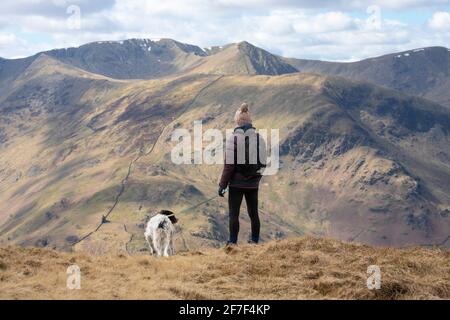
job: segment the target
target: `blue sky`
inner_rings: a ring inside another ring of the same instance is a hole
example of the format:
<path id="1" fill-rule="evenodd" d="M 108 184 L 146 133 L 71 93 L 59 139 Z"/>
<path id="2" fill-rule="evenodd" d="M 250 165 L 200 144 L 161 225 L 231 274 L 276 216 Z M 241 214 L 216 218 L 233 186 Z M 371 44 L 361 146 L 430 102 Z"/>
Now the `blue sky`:
<path id="1" fill-rule="evenodd" d="M 333 1 L 313 0 L 175 0 L 168 1 L 145 0 L 106 0 L 100 1 L 76 0 L 2 0 L 0 4 L 0 57 L 9 58 L 23 57 L 54 48 L 77 46 L 88 42 L 106 40 L 120 40 L 130 38 L 170 38 L 204 47 L 245 40 L 278 54 L 293 57 L 340 61 L 352 61 L 388 53 L 435 45 L 448 47 L 450 42 L 450 0 L 337 0 Z"/>

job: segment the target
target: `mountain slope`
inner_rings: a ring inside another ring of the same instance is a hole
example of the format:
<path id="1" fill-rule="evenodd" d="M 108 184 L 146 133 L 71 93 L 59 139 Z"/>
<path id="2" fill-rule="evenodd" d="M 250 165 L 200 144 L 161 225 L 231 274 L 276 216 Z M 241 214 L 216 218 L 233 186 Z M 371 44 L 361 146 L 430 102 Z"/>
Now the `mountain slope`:
<path id="1" fill-rule="evenodd" d="M 176 75 L 189 72 L 198 73 L 237 74 L 258 74 L 277 75 L 296 72 L 295 68 L 278 57 L 269 53 L 246 42 L 232 44 L 213 50 L 203 50 L 197 46 L 186 44 L 170 39 L 151 40 L 147 39 L 130 39 L 121 41 L 107 41 L 95 42 L 72 48 L 57 49 L 37 54 L 29 58 L 8 60 L 4 59 L 0 60 L 0 83 L 6 84 L 22 73 L 39 55 L 44 54 L 53 58 L 69 66 L 93 73 L 116 79 L 150 79 Z"/>
<path id="2" fill-rule="evenodd" d="M 111 255 L 95 257 L 81 253 L 62 253 L 46 249 L 10 247 L 0 248 L 0 299 L 223 299 L 450 299 L 450 256 L 447 250 L 416 248 L 405 249 L 377 248 L 340 242 L 333 240 L 307 237 L 269 243 L 258 246 L 239 246 L 228 251 L 213 249 L 191 252 L 164 259 L 145 256 Z M 66 268 L 76 263 L 81 269 L 81 290 L 68 290 L 66 286 L 67 277 Z M 369 290 L 367 286 L 367 269 L 369 265 L 379 265 L 381 272 L 381 289 Z"/>
<path id="3" fill-rule="evenodd" d="M 80 68 L 87 71 L 100 74 L 117 79 L 147 79 L 159 77 L 181 72 L 186 70 L 197 64 L 205 52 L 196 46 L 184 44 L 170 39 L 163 39 L 155 41 L 148 39 L 131 39 L 122 41 L 108 41 L 91 43 L 76 48 L 60 49 L 47 52 L 47 54 L 63 62 Z"/>
<path id="4" fill-rule="evenodd" d="M 131 39 L 122 41 L 106 41 L 91 43 L 76 48 L 56 49 L 43 53 L 69 65 L 90 72 L 118 79 L 149 79 L 177 75 L 185 73 L 271 75 L 279 75 L 296 72 L 317 73 L 325 75 L 336 75 L 352 80 L 369 82 L 409 94 L 426 98 L 450 108 L 450 54 L 449 49 L 441 47 L 433 47 L 416 49 L 350 63 L 341 63 L 279 57 L 244 41 L 239 43 L 205 49 L 168 39 L 155 40 L 145 39 Z M 11 60 L 4 59 L 0 60 L 0 92 L 37 58 L 39 54 L 28 58 Z"/>
<path id="5" fill-rule="evenodd" d="M 265 178 L 261 189 L 263 209 L 273 215 L 278 215 L 291 226 L 296 226 L 300 232 L 330 235 L 342 239 L 355 240 L 383 245 L 403 245 L 415 243 L 441 243 L 447 240 L 449 224 L 447 205 L 450 201 L 445 191 L 448 187 L 448 157 L 440 152 L 448 149 L 449 111 L 423 100 L 415 100 L 378 87 L 348 82 L 342 84 L 350 93 L 341 100 L 331 94 L 338 90 L 343 80 L 310 75 L 285 75 L 280 77 L 226 77 L 198 99 L 200 110 L 193 110 L 194 115 L 185 115 L 189 119 L 198 119 L 213 107 L 215 111 L 212 122 L 225 123 L 224 112 L 229 113 L 228 119 L 233 118 L 228 106 L 237 105 L 243 100 L 251 101 L 257 128 L 280 128 L 283 169 L 275 176 Z M 375 132 L 371 127 L 373 121 L 369 116 L 377 117 L 377 107 L 388 104 L 395 116 L 386 115 L 385 123 L 387 135 Z M 421 155 L 424 166 L 429 160 L 434 174 L 406 160 L 403 153 L 416 160 L 418 155 L 413 152 L 428 152 L 427 156 Z M 403 129 L 402 141 L 404 150 L 400 154 L 398 146 L 391 148 L 391 143 L 399 143 L 392 128 Z M 409 145 L 416 138 L 430 144 L 430 149 L 420 151 L 422 147 Z M 435 130 L 444 132 L 438 141 L 433 142 L 434 137 L 427 137 Z M 428 118 L 422 119 L 420 108 L 429 110 Z M 414 114 L 406 122 L 398 113 Z M 218 174 L 207 172 L 204 179 Z M 188 127 L 190 123 L 179 121 L 183 127 Z M 355 94 L 360 100 L 354 104 Z M 424 127 L 419 130 L 413 125 Z"/>
<path id="6" fill-rule="evenodd" d="M 450 108 L 450 50 L 442 47 L 428 47 L 391 54 L 350 63 L 340 63 L 319 61 L 298 59 L 284 59 L 291 64 L 301 72 L 311 72 L 328 75 L 337 75 L 350 79 L 360 81 L 367 81 L 412 95 L 421 96 L 446 106 Z"/>
<path id="7" fill-rule="evenodd" d="M 174 165 L 170 159 L 171 143 L 170 136 L 174 128 L 191 128 L 194 120 L 204 119 L 204 129 L 233 127 L 232 119 L 236 106 L 243 101 L 250 102 L 257 128 L 280 129 L 282 168 L 277 175 L 264 178 L 261 188 L 261 211 L 264 241 L 303 234 L 313 234 L 380 245 L 449 244 L 449 165 L 449 112 L 438 105 L 368 84 L 362 84 L 332 77 L 296 73 L 280 76 L 225 75 L 192 73 L 181 76 L 150 80 L 117 80 L 84 71 L 45 54 L 38 57 L 13 83 L 0 105 L 0 242 L 102 252 L 124 248 L 132 254 L 145 249 L 143 226 L 149 212 L 164 208 L 179 211 L 215 195 L 221 165 Z M 227 237 L 226 201 L 215 199 L 181 216 L 176 245 L 179 251 L 205 246 L 219 246 Z M 241 237 L 243 241 L 248 231 L 248 218 L 244 214 Z M 109 223 L 100 224 L 104 215 Z"/>
<path id="8" fill-rule="evenodd" d="M 192 72 L 200 73 L 231 74 L 260 75 L 278 75 L 297 72 L 295 68 L 278 57 L 262 49 L 256 47 L 244 41 L 239 43 L 226 46 L 219 50 L 212 51 L 212 54 L 205 58 L 200 66 L 196 67 Z"/>
<path id="9" fill-rule="evenodd" d="M 19 76 L 23 73 L 26 68 L 35 60 L 36 56 L 32 56 L 34 57 L 30 57 L 22 59 L 15 59 L 11 60 L 7 59 L 0 59 L 0 95 L 4 95 L 5 93 L 15 80 Z"/>

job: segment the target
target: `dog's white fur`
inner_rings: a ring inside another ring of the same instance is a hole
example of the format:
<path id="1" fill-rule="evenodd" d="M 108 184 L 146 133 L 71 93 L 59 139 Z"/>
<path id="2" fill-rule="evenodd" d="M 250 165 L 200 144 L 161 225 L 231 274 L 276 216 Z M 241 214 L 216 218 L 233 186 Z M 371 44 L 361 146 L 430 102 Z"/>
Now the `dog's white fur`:
<path id="1" fill-rule="evenodd" d="M 170 220 L 168 216 L 161 214 L 157 214 L 148 221 L 144 235 L 146 240 L 149 245 L 150 251 L 152 255 L 161 256 L 170 256 L 175 254 L 174 250 L 173 241 L 173 236 L 175 233 L 175 228 Z"/>

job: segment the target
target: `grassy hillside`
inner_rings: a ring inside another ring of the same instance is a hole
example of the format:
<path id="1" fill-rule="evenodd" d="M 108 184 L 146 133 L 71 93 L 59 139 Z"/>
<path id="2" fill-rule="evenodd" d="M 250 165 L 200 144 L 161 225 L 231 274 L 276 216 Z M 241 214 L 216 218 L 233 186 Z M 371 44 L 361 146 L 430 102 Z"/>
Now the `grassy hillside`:
<path id="1" fill-rule="evenodd" d="M 236 44 L 231 44 L 224 47 L 219 50 L 211 52 L 210 55 L 203 58 L 199 66 L 192 69 L 191 72 L 198 73 L 236 75 L 279 75 L 297 72 L 295 68 L 278 57 L 262 49 L 256 47 L 244 41 Z"/>
<path id="2" fill-rule="evenodd" d="M 310 72 L 327 75 L 336 75 L 358 81 L 366 81 L 409 94 L 426 98 L 450 108 L 450 97 L 449 93 L 450 85 L 450 49 L 442 47 L 427 47 L 390 54 L 349 63 L 328 62 L 324 61 L 297 59 L 286 59 L 284 60 L 297 68 L 301 72 Z"/>
<path id="3" fill-rule="evenodd" d="M 277 175 L 264 178 L 261 187 L 262 236 L 264 241 L 303 234 L 334 237 L 338 239 L 393 246 L 432 244 L 449 245 L 450 213 L 448 192 L 450 172 L 449 112 L 438 105 L 368 84 L 360 84 L 339 78 L 297 73 L 279 76 L 265 76 L 197 74 L 154 80 L 117 80 L 86 72 L 42 54 L 16 79 L 0 102 L 0 243 L 45 246 L 54 248 L 114 252 L 125 247 L 131 253 L 146 250 L 142 232 L 148 214 L 162 208 L 177 212 L 215 195 L 221 165 L 175 165 L 170 161 L 171 133 L 177 127 L 192 129 L 193 120 L 203 120 L 205 128 L 232 129 L 235 107 L 245 100 L 250 103 L 257 128 L 280 129 L 281 169 Z M 183 214 L 180 220 L 184 233 L 177 239 L 176 248 L 181 250 L 222 245 L 227 236 L 227 215 L 225 199 L 215 199 L 209 203 Z M 80 243 L 80 239 L 97 228 L 104 215 L 109 221 Z M 243 211 L 242 241 L 247 235 L 248 219 Z"/>
<path id="4" fill-rule="evenodd" d="M 46 52 L 49 55 L 60 61 L 87 71 L 118 79 L 147 79 L 156 78 L 178 73 L 190 69 L 200 63 L 201 57 L 207 55 L 204 51 L 196 46 L 185 44 L 169 39 L 162 39 L 155 41 L 148 39 L 131 39 L 122 41 L 104 41 L 91 43 L 75 48 L 59 49 Z"/>
<path id="5" fill-rule="evenodd" d="M 203 49 L 197 46 L 183 43 L 170 39 L 153 40 L 149 39 L 130 39 L 122 41 L 99 41 L 72 48 L 56 49 L 25 58 L 9 60 L 0 58 L 0 93 L 41 54 L 45 54 L 59 61 L 86 71 L 117 79 L 152 79 L 178 75 L 191 72 L 196 73 L 236 75 L 278 75 L 296 72 L 315 73 L 326 75 L 341 76 L 351 80 L 369 82 L 408 94 L 426 98 L 450 108 L 450 52 L 448 48 L 440 47 L 427 47 L 384 55 L 350 63 L 344 63 L 280 57 L 272 54 L 245 41 Z"/>
<path id="6" fill-rule="evenodd" d="M 213 249 L 186 252 L 170 258 L 156 258 L 145 255 L 129 257 L 125 252 L 115 255 L 93 256 L 82 253 L 64 253 L 46 249 L 10 247 L 0 248 L 0 299 L 337 299 L 450 299 L 450 255 L 449 250 L 417 248 L 400 249 L 386 248 L 375 248 L 363 245 L 344 243 L 339 241 L 306 237 L 267 243 L 259 246 L 240 246 L 231 250 Z M 66 289 L 67 267 L 76 263 L 81 269 L 81 290 L 70 290 Z M 381 290 L 368 290 L 366 285 L 368 265 L 378 265 L 381 270 Z"/>

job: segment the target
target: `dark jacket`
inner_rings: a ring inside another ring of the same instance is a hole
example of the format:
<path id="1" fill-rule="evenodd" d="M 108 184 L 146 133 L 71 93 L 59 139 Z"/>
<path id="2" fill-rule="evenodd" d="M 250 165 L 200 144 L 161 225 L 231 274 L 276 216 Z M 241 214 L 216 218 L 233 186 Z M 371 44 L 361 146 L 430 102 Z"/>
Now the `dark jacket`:
<path id="1" fill-rule="evenodd" d="M 251 124 L 247 124 L 236 128 L 234 133 L 226 143 L 225 158 L 224 166 L 221 177 L 220 181 L 219 186 L 223 188 L 230 187 L 244 189 L 258 189 L 261 178 L 261 174 L 253 175 L 244 175 L 236 171 L 235 161 L 232 161 L 227 161 L 227 154 L 233 153 L 234 157 L 234 160 L 236 159 L 236 155 L 238 148 L 238 141 L 242 141 L 237 138 L 237 135 L 250 129 L 254 129 Z M 239 129 L 243 131 L 237 130 Z"/>

